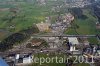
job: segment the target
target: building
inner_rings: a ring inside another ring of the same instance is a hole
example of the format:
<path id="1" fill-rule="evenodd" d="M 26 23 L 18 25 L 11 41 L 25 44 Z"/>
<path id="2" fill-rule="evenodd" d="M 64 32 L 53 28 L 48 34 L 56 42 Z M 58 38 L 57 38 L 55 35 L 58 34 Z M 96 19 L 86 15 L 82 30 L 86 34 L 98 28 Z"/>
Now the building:
<path id="1" fill-rule="evenodd" d="M 98 22 L 96 25 L 97 30 L 98 29 L 100 29 L 100 24 Z"/>
<path id="2" fill-rule="evenodd" d="M 84 45 L 84 47 L 88 47 L 90 43 L 88 40 L 88 38 L 78 38 L 82 41 L 80 43 Z"/>
<path id="3" fill-rule="evenodd" d="M 83 2 L 85 0 L 66 0 L 66 3 L 72 3 L 79 2 Z"/>
<path id="4" fill-rule="evenodd" d="M 76 49 L 76 45 L 79 45 L 78 39 L 75 37 L 68 37 L 70 49 L 70 51 L 79 51 L 77 50 Z"/>
<path id="5" fill-rule="evenodd" d="M 67 6 L 72 8 L 75 7 L 81 7 L 82 8 L 88 5 L 90 5 L 90 4 L 89 0 L 67 0 L 65 1 Z"/>
<path id="6" fill-rule="evenodd" d="M 69 43 L 69 48 L 70 46 L 69 50 L 73 53 L 71 54 L 77 55 L 82 54 L 82 51 L 78 51 L 80 50 L 76 49 L 76 46 L 80 45 L 79 44 L 79 42 L 77 38 L 75 37 L 68 37 Z"/>
<path id="7" fill-rule="evenodd" d="M 37 2 L 41 5 L 45 5 L 46 3 L 46 1 L 44 0 L 37 0 Z"/>
<path id="8" fill-rule="evenodd" d="M 100 59 L 100 47 L 99 45 L 96 51 L 97 51 L 97 55 Z"/>
<path id="9" fill-rule="evenodd" d="M 8 54 L 8 55 L 4 57 L 4 59 L 7 63 L 9 66 L 15 66 L 15 54 Z"/>
<path id="10" fill-rule="evenodd" d="M 68 37 L 69 43 L 71 43 L 73 45 L 78 45 L 79 43 L 78 39 L 75 37 Z"/>
<path id="11" fill-rule="evenodd" d="M 22 54 L 17 54 L 15 58 L 16 58 L 16 66 L 24 66 L 32 63 L 33 62 L 33 58 L 31 54 L 24 54 L 20 55 Z"/>
<path id="12" fill-rule="evenodd" d="M 63 22 L 67 22 L 70 23 L 74 20 L 74 16 L 70 13 L 66 13 L 66 15 L 62 17 L 64 18 Z"/>

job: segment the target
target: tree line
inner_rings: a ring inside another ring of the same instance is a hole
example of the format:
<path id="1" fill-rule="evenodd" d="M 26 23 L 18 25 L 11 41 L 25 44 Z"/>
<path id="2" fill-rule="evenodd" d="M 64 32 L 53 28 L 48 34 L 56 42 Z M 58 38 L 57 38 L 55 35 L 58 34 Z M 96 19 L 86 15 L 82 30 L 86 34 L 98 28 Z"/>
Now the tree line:
<path id="1" fill-rule="evenodd" d="M 13 48 L 13 45 L 18 44 L 22 42 L 26 39 L 30 37 L 32 34 L 37 33 L 39 32 L 38 28 L 34 25 L 34 26 L 28 28 L 24 30 L 22 30 L 17 33 L 15 33 L 9 36 L 2 41 L 0 43 L 0 51 L 2 52 L 7 50 Z"/>

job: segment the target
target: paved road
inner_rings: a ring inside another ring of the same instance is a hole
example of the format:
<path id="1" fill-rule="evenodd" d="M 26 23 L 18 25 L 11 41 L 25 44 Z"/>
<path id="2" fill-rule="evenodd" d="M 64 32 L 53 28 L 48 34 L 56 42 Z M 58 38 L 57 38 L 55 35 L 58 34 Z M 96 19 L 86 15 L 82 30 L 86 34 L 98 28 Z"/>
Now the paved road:
<path id="1" fill-rule="evenodd" d="M 33 37 L 96 37 L 96 35 L 33 35 Z"/>

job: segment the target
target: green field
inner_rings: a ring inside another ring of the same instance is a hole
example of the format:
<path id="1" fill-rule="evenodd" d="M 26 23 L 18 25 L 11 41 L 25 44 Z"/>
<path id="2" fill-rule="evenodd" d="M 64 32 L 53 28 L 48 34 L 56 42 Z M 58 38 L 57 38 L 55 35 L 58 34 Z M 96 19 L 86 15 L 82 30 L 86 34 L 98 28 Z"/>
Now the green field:
<path id="1" fill-rule="evenodd" d="M 56 2 L 49 0 L 46 1 L 47 4 L 45 5 L 41 5 L 36 2 L 36 0 L 34 0 L 31 2 L 22 1 L 20 2 L 13 2 L 9 3 L 11 2 L 5 2 L 8 0 L 2 1 L 4 0 L 0 0 L 0 4 L 1 2 L 0 7 L 1 11 L 0 12 L 0 29 L 4 29 L 2 30 L 7 31 L 14 33 L 15 33 L 28 28 L 32 26 L 33 26 L 33 24 L 39 23 L 43 21 L 45 21 L 45 17 L 50 17 L 48 16 L 52 17 L 51 21 L 53 22 L 51 23 L 54 23 L 57 15 L 59 14 L 56 12 L 52 12 L 51 9 L 52 11 L 52 7 L 59 5 L 63 3 L 63 1 L 59 0 L 60 1 Z M 6 37 L 5 36 L 5 35 L 1 32 L 0 35 L 4 35 L 4 36 L 1 36 L 1 39 Z M 2 9 L 6 9 L 7 8 L 9 9 L 2 11 Z M 15 9 L 16 13 L 12 11 Z"/>
<path id="2" fill-rule="evenodd" d="M 15 13 L 14 13 L 9 10 L 4 11 L 0 11 L 0 28 L 11 30 L 13 32 L 17 32 L 21 30 L 25 29 L 31 26 L 35 23 L 38 23 L 42 21 L 45 21 L 45 17 L 49 17 L 48 16 L 55 18 L 56 14 L 57 15 L 59 14 L 51 11 L 52 9 L 52 7 L 59 5 L 63 3 L 63 1 L 58 0 L 60 1 L 56 2 L 49 0 L 46 1 L 47 4 L 45 5 L 41 5 L 36 2 L 36 0 L 33 0 L 31 4 L 31 2 L 24 2 L 26 1 L 19 2 L 15 2 L 12 4 L 1 4 L 0 6 L 2 7 L 0 9 L 9 8 L 13 9 L 16 8 L 18 8 L 15 10 L 19 12 Z M 14 29 L 11 29 L 8 27 L 13 26 L 14 26 Z M 12 19 L 13 15 L 15 15 L 14 18 L 13 17 Z M 53 21 L 56 19 L 52 19 Z M 10 6 L 7 6 L 8 5 Z"/>
<path id="3" fill-rule="evenodd" d="M 77 35 L 76 31 L 74 29 L 70 28 L 68 29 L 67 29 L 65 33 L 71 35 Z"/>
<path id="4" fill-rule="evenodd" d="M 72 28 L 73 29 L 69 29 L 64 33 L 69 34 L 75 34 L 79 33 L 77 34 L 84 35 L 89 35 L 96 34 L 100 34 L 100 30 L 97 30 L 96 27 L 97 18 L 93 16 L 90 9 L 81 9 L 83 10 L 83 14 L 88 17 L 86 18 L 88 19 L 83 19 L 75 18 L 74 22 L 72 23 L 78 25 L 79 28 L 76 29 L 76 31 Z M 73 25 L 72 26 L 73 28 Z M 78 33 L 76 33 L 76 32 L 77 32 Z"/>
<path id="5" fill-rule="evenodd" d="M 0 12 L 0 18 L 1 16 L 0 23 L 0 28 L 5 28 L 5 29 L 9 28 L 10 25 L 14 25 L 15 27 L 15 32 L 18 31 L 19 31 L 23 29 L 27 29 L 25 28 L 32 26 L 33 23 L 38 23 L 45 20 L 45 18 L 50 10 L 49 11 L 49 7 L 40 6 L 36 5 L 32 5 L 24 2 L 25 3 L 20 3 L 22 4 L 17 3 L 18 5 L 19 10 L 21 10 L 17 13 L 17 17 L 16 15 L 15 18 L 10 21 L 9 20 L 12 16 L 13 14 L 12 13 L 8 11 L 2 12 Z M 6 18 L 5 19 L 5 20 L 2 19 Z"/>
<path id="6" fill-rule="evenodd" d="M 95 45 L 100 44 L 97 38 L 95 37 L 93 38 L 88 38 L 88 40 L 90 43 Z"/>

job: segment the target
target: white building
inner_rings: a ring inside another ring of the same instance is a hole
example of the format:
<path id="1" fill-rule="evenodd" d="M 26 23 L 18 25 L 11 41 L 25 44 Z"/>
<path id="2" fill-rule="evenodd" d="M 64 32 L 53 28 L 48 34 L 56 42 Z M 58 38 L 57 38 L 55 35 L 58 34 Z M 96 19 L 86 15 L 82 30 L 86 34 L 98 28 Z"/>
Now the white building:
<path id="1" fill-rule="evenodd" d="M 68 37 L 69 43 L 71 44 L 70 47 L 70 51 L 77 51 L 76 48 L 75 44 L 76 45 L 80 44 L 79 43 L 77 38 L 75 37 Z"/>
<path id="2" fill-rule="evenodd" d="M 15 58 L 16 60 L 16 65 L 23 65 L 21 66 L 25 65 L 30 64 L 33 62 L 33 58 L 32 55 L 23 55 L 17 54 Z"/>
<path id="3" fill-rule="evenodd" d="M 100 50 L 97 50 L 97 52 L 100 58 Z"/>
<path id="4" fill-rule="evenodd" d="M 72 43 L 74 45 L 78 45 L 79 43 L 78 39 L 75 37 L 68 37 L 69 43 Z"/>
<path id="5" fill-rule="evenodd" d="M 30 55 L 29 57 L 23 58 L 23 64 L 29 64 L 33 62 L 32 57 Z"/>

